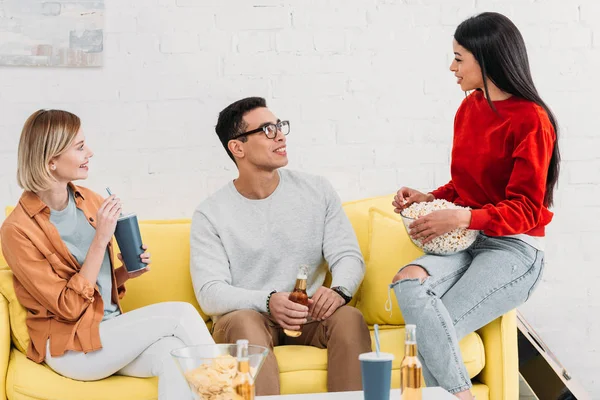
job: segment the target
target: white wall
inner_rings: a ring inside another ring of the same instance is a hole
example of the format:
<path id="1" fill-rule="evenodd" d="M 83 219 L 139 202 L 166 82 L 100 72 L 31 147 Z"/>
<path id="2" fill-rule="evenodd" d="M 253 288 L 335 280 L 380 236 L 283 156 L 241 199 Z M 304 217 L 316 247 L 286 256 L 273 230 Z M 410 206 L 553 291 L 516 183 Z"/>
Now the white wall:
<path id="1" fill-rule="evenodd" d="M 344 200 L 391 193 L 404 184 L 428 190 L 447 181 L 453 117 L 463 96 L 449 70 L 452 33 L 459 22 L 476 12 L 492 10 L 506 13 L 520 27 L 527 43 L 534 78 L 542 95 L 556 113 L 562 130 L 561 145 L 564 159 L 554 220 L 548 231 L 547 269 L 542 285 L 522 311 L 574 377 L 582 382 L 595 398 L 600 398 L 600 290 L 596 290 L 600 276 L 595 247 L 600 243 L 600 148 L 598 100 L 600 56 L 600 4 L 595 0 L 253 0 L 106 0 L 105 67 L 97 69 L 0 68 L 0 205 L 14 204 L 21 192 L 15 182 L 17 140 L 27 115 L 39 108 L 63 108 L 81 115 L 90 144 L 96 152 L 87 185 L 100 192 L 108 184 L 124 201 L 124 206 L 146 218 L 189 217 L 197 204 L 236 173 L 213 131 L 219 109 L 245 95 L 265 96 L 278 117 L 291 120 L 292 132 L 289 137 L 290 167 L 322 174 L 330 178 Z"/>

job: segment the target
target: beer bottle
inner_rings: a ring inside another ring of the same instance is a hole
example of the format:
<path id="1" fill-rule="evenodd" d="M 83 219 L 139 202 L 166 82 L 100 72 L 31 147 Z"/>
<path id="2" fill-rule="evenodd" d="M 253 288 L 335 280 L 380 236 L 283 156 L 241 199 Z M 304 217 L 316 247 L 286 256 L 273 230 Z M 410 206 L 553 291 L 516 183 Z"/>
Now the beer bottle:
<path id="1" fill-rule="evenodd" d="M 248 340 L 241 339 L 236 341 L 237 347 L 237 353 L 238 371 L 236 376 L 234 379 L 234 386 L 236 394 L 243 400 L 254 400 L 255 396 L 255 387 L 254 380 L 251 375 L 250 370 L 248 350 Z"/>
<path id="2" fill-rule="evenodd" d="M 308 267 L 304 265 L 299 267 L 298 271 L 295 285 L 294 290 L 290 293 L 289 300 L 296 303 L 308 306 L 308 296 L 306 291 L 307 285 L 307 281 Z M 296 331 L 284 329 L 284 333 L 288 336 L 293 337 L 298 337 L 301 335 L 301 331 Z"/>
<path id="3" fill-rule="evenodd" d="M 401 365 L 401 389 L 402 400 L 422 400 L 422 385 L 421 383 L 422 367 L 421 363 L 417 356 L 416 325 L 405 325 L 405 353 Z"/>

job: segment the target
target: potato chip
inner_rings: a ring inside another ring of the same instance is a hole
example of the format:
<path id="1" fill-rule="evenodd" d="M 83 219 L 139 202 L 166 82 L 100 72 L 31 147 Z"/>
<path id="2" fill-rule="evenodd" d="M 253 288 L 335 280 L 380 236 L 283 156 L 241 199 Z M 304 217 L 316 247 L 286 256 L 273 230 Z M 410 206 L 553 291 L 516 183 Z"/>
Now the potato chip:
<path id="1" fill-rule="evenodd" d="M 204 400 L 243 400 L 243 398 L 235 393 L 233 381 L 237 373 L 237 359 L 229 355 L 222 355 L 213 359 L 211 363 L 203 364 L 193 370 L 187 371 L 184 375 L 191 387 L 195 395 Z"/>

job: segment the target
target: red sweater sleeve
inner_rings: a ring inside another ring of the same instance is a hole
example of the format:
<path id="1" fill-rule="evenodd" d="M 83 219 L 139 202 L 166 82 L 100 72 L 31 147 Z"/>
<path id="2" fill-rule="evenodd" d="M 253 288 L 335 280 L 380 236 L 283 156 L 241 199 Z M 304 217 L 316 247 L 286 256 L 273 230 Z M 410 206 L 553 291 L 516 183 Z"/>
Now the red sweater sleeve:
<path id="1" fill-rule="evenodd" d="M 555 140 L 555 136 L 553 132 L 543 128 L 538 120 L 521 142 L 517 144 L 512 154 L 514 165 L 508 184 L 505 189 L 506 199 L 496 204 L 486 204 L 481 209 L 473 210 L 470 229 L 483 230 L 492 235 L 508 235 L 526 233 L 538 225 L 543 215 L 547 173 Z"/>
<path id="2" fill-rule="evenodd" d="M 457 193 L 452 180 L 451 181 L 435 190 L 430 193 L 437 199 L 442 199 L 446 200 L 450 202 L 454 202 L 457 197 Z"/>

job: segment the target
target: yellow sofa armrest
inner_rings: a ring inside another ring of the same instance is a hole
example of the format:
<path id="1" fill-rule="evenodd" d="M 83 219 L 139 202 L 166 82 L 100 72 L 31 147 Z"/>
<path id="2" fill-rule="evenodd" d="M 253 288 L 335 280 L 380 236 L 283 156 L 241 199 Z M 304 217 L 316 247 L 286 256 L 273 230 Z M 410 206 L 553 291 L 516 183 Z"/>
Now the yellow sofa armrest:
<path id="1" fill-rule="evenodd" d="M 11 345 L 10 322 L 9 316 L 8 301 L 4 296 L 0 294 L 0 400 L 6 400 L 6 379 L 8 368 Z"/>
<path id="2" fill-rule="evenodd" d="M 477 331 L 481 338 L 484 344 L 485 354 L 485 367 L 476 379 L 488 386 L 490 395 L 490 400 L 518 400 L 519 396 L 519 377 L 517 331 L 516 311 L 514 310 L 506 314 L 491 322 Z"/>

